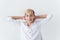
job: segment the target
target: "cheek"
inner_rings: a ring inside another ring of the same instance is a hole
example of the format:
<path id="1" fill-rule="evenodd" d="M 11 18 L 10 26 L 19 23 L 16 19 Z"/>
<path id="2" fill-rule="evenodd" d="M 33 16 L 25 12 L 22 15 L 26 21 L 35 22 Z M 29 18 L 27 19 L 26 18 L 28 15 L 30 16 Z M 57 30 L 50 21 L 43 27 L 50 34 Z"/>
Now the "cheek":
<path id="1" fill-rule="evenodd" d="M 31 20 L 35 20 L 34 16 L 33 18 L 32 16 Z"/>
<path id="2" fill-rule="evenodd" d="M 30 17 L 33 19 L 35 19 L 35 17 Z"/>
<path id="3" fill-rule="evenodd" d="M 33 17 L 33 20 L 35 20 L 35 17 Z"/>

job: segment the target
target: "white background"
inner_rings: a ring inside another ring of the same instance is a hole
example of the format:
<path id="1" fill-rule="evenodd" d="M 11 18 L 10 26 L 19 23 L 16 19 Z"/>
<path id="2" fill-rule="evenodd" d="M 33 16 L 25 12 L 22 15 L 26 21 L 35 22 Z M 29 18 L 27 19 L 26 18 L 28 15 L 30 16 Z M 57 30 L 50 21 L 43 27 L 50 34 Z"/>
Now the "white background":
<path id="1" fill-rule="evenodd" d="M 39 13 L 44 13 L 53 14 L 53 18 L 45 25 L 42 27 L 42 35 L 44 40 L 60 40 L 60 34 L 59 29 L 60 31 L 60 24 L 59 26 L 60 22 L 60 17 L 59 19 L 60 15 L 60 1 L 59 3 L 60 0 L 0 0 L 0 36 L 0 40 L 20 40 L 20 35 L 19 37 L 20 31 L 19 33 L 20 29 L 19 31 L 19 26 L 15 25 L 15 23 L 11 23 L 11 22 L 6 20 L 6 19 L 1 18 L 1 17 L 5 16 L 3 17 L 7 16 L 18 15 L 19 16 L 20 15 L 24 15 L 24 10 L 28 8 L 31 8 L 35 10 L 36 15 L 41 14 Z M 2 21 L 2 19 L 3 19 L 3 20 Z"/>

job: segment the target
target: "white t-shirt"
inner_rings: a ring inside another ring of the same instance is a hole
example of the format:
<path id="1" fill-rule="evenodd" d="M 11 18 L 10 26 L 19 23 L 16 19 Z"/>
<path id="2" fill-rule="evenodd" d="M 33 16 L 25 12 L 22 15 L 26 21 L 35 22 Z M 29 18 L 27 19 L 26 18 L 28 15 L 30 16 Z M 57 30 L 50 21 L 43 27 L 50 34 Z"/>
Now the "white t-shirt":
<path id="1" fill-rule="evenodd" d="M 42 40 L 41 30 L 40 30 L 42 25 L 46 24 L 51 18 L 51 15 L 48 15 L 47 18 L 43 19 L 36 19 L 35 22 L 30 25 L 30 26 L 29 28 L 26 24 L 26 21 L 24 20 L 17 20 L 17 25 L 18 24 L 19 24 L 20 28 L 20 40 Z M 14 21 L 15 23 L 16 20 L 12 20 L 12 23 Z"/>

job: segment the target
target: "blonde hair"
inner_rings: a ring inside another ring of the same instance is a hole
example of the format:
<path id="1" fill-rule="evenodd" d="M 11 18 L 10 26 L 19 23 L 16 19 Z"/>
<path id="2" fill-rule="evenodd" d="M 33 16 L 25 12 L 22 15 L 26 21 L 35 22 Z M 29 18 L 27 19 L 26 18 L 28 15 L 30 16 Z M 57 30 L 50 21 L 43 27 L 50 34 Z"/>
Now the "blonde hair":
<path id="1" fill-rule="evenodd" d="M 26 9 L 25 12 L 26 15 L 26 12 L 33 12 L 34 16 L 35 14 L 35 13 L 33 9 Z"/>

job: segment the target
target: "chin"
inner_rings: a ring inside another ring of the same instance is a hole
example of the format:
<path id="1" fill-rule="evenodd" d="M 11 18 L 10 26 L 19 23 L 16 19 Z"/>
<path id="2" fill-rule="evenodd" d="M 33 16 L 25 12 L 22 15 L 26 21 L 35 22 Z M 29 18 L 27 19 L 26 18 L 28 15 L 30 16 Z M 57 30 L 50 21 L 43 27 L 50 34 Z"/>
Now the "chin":
<path id="1" fill-rule="evenodd" d="M 27 21 L 31 23 L 34 21 Z"/>

